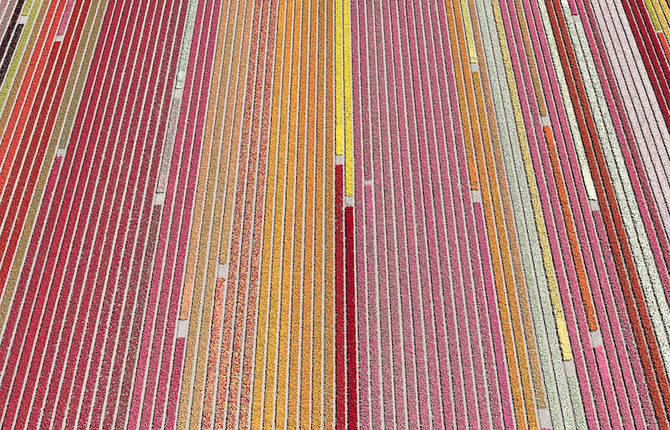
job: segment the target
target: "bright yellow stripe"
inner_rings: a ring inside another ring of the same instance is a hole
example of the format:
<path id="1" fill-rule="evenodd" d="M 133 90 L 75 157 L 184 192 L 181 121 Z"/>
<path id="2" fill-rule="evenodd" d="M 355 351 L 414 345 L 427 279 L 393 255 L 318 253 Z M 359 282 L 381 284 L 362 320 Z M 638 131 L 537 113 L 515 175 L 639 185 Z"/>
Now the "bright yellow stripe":
<path id="1" fill-rule="evenodd" d="M 344 41 L 343 45 L 344 49 L 344 84 L 345 110 L 344 115 L 346 136 L 345 143 L 345 194 L 349 196 L 353 195 L 354 178 L 353 177 L 353 111 L 352 78 L 351 37 L 350 0 L 344 0 Z"/>
<path id="2" fill-rule="evenodd" d="M 507 81 L 510 88 L 511 100 L 525 168 L 537 227 L 550 294 L 554 317 L 556 321 L 558 336 L 563 358 L 565 361 L 573 359 L 561 299 L 559 294 L 555 269 L 551 253 L 546 227 L 542 213 L 541 205 L 532 163 L 517 90 L 512 68 L 511 60 L 505 36 L 499 4 L 492 2 L 493 9 L 507 77 Z"/>
<path id="3" fill-rule="evenodd" d="M 344 65 L 343 52 L 344 40 L 343 3 L 348 0 L 335 0 L 335 96 L 336 112 L 335 117 L 336 133 L 335 137 L 336 143 L 336 154 L 340 155 L 344 154 L 345 148 L 344 104 Z"/>

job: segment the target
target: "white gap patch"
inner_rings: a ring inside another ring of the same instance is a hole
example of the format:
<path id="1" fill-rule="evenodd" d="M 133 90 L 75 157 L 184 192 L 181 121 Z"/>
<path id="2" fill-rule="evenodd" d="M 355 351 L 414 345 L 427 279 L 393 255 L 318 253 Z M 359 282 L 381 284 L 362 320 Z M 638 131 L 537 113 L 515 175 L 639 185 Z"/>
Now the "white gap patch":
<path id="1" fill-rule="evenodd" d="M 589 333 L 591 341 L 592 346 L 595 347 L 599 346 L 603 346 L 603 343 L 602 334 L 600 330 L 596 330 Z"/>
<path id="2" fill-rule="evenodd" d="M 482 195 L 480 190 L 472 190 L 471 193 L 472 201 L 481 203 L 482 201 Z"/>
<path id="3" fill-rule="evenodd" d="M 153 200 L 154 205 L 163 205 L 165 201 L 165 193 L 161 192 L 157 193 L 155 193 L 154 198 L 154 202 Z"/>
<path id="4" fill-rule="evenodd" d="M 226 264 L 219 264 L 218 267 L 217 273 L 218 277 L 227 277 L 228 275 L 229 270 L 229 266 L 226 262 Z"/>
<path id="5" fill-rule="evenodd" d="M 538 412 L 538 417 L 540 422 L 540 426 L 543 428 L 552 428 L 551 416 L 550 412 L 548 408 L 541 408 L 537 410 Z"/>
<path id="6" fill-rule="evenodd" d="M 189 321 L 187 320 L 178 320 L 177 323 L 177 337 L 180 338 L 186 338 L 188 334 L 189 325 Z"/>
<path id="7" fill-rule="evenodd" d="M 575 365 L 573 360 L 568 360 L 570 361 L 565 361 L 563 362 L 566 375 L 567 376 L 577 377 L 576 376 L 576 370 Z"/>

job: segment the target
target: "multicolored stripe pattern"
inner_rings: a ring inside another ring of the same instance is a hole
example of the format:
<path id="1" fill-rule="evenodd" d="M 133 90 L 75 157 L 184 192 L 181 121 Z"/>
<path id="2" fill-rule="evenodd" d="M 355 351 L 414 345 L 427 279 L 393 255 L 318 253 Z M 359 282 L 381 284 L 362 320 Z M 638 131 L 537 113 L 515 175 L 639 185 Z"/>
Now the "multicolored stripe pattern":
<path id="1" fill-rule="evenodd" d="M 442 429 L 447 428 L 596 429 L 670 428 L 670 9 L 667 0 L 281 0 L 4 0 L 0 10 L 0 428 Z"/>

